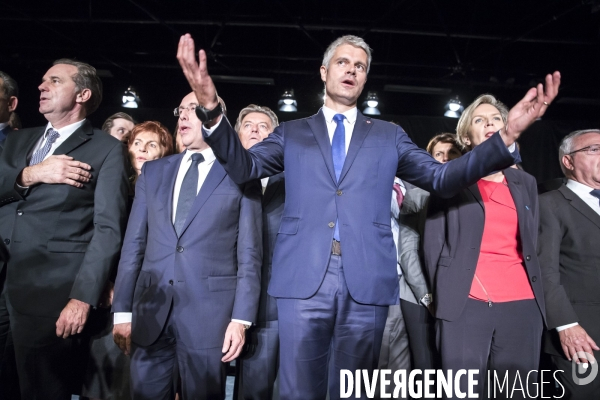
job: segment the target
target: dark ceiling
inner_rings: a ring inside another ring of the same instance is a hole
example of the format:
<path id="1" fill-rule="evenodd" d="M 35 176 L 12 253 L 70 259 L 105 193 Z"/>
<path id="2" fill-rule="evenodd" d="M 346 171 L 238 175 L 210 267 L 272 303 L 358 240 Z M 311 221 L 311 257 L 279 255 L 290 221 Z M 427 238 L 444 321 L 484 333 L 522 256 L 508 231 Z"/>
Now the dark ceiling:
<path id="1" fill-rule="evenodd" d="M 20 112 L 25 126 L 36 125 L 44 121 L 37 113 L 37 83 L 54 59 L 68 57 L 88 62 L 101 71 L 105 88 L 104 102 L 96 118 L 104 117 L 119 108 L 121 95 L 128 85 L 134 85 L 142 100 L 142 108 L 136 112 L 162 120 L 189 90 L 175 58 L 177 42 L 181 34 L 189 32 L 209 54 L 209 70 L 216 78 L 217 88 L 233 114 L 250 102 L 274 107 L 284 90 L 293 88 L 299 103 L 297 116 L 315 112 L 321 104 L 322 86 L 318 72 L 324 50 L 331 41 L 344 34 L 362 35 L 374 50 L 371 70 L 365 91 L 378 91 L 384 115 L 413 115 L 440 116 L 447 101 L 457 95 L 464 104 L 483 92 L 493 93 L 512 106 L 531 85 L 542 80 L 545 73 L 557 70 L 562 71 L 563 83 L 559 97 L 548 113 L 550 119 L 598 119 L 600 108 L 599 46 L 600 42 L 600 0 L 569 1 L 549 0 L 532 1 L 524 0 L 484 1 L 478 0 L 334 1 L 282 0 L 263 1 L 49 0 L 0 1 L 0 69 L 14 76 L 21 86 Z M 258 78 L 269 84 L 237 83 L 233 77 Z M 385 90 L 387 84 L 413 87 L 400 92 Z M 410 93 L 429 90 L 438 94 Z"/>

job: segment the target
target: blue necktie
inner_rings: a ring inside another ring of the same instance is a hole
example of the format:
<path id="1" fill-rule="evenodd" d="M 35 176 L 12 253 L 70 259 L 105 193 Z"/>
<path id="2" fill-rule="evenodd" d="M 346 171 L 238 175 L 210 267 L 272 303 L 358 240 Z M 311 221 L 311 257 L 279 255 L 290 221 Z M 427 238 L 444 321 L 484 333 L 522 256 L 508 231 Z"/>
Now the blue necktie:
<path id="1" fill-rule="evenodd" d="M 346 155 L 345 150 L 345 131 L 344 122 L 345 116 L 342 114 L 336 114 L 333 118 L 337 125 L 332 140 L 332 155 L 334 168 L 336 177 L 336 181 L 339 181 Z M 334 235 L 335 241 L 340 241 L 339 228 L 339 220 L 336 220 Z"/>
<path id="2" fill-rule="evenodd" d="M 591 191 L 590 194 L 595 197 L 599 199 L 600 202 L 600 189 L 595 189 Z"/>
<path id="3" fill-rule="evenodd" d="M 49 152 L 53 144 L 60 135 L 56 130 L 50 128 L 47 132 L 47 136 L 46 141 L 43 147 L 37 150 L 33 155 L 28 165 L 31 166 L 38 164 L 43 161 L 46 156 Z"/>
<path id="4" fill-rule="evenodd" d="M 191 157 L 191 165 L 185 175 L 181 185 L 177 206 L 174 225 L 177 235 L 180 236 L 186 220 L 197 195 L 198 181 L 199 177 L 198 166 L 204 159 L 203 155 L 199 153 L 194 153 Z"/>

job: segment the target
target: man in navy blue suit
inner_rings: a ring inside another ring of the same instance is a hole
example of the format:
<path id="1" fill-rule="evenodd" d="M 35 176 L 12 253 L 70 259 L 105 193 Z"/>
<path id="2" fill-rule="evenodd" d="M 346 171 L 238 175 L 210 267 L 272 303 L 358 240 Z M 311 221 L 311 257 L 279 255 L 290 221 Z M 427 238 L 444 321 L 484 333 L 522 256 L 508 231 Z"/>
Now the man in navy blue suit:
<path id="1" fill-rule="evenodd" d="M 415 145 L 400 127 L 383 121 L 367 118 L 357 110 L 356 105 L 365 84 L 371 61 L 371 50 L 360 37 L 344 36 L 333 42 L 325 52 L 320 74 L 325 85 L 326 97 L 323 108 L 313 117 L 283 123 L 267 138 L 247 151 L 241 145 L 228 121 L 213 111 L 217 106 L 216 89 L 207 71 L 206 54 L 201 50 L 196 63 L 193 38 L 186 34 L 180 40 L 177 58 L 203 109 L 198 110 L 204 119 L 205 138 L 232 179 L 239 183 L 286 171 L 286 202 L 275 247 L 269 293 L 277 299 L 280 333 L 280 393 L 282 399 L 324 399 L 328 390 L 332 400 L 340 397 L 340 369 L 372 371 L 377 365 L 388 305 L 398 303 L 396 256 L 390 225 L 390 190 L 395 176 L 440 196 L 449 197 L 492 172 L 512 165 L 518 155 L 508 151 L 523 130 L 546 111 L 548 105 L 556 96 L 560 80 L 559 72 L 546 76 L 546 90 L 541 84 L 531 90 L 511 111 L 506 129 L 499 132 L 465 156 L 443 165 Z"/>
<path id="2" fill-rule="evenodd" d="M 135 189 L 135 198 L 128 224 L 117 275 L 113 303 L 115 341 L 126 354 L 131 353 L 131 383 L 133 399 L 169 399 L 173 397 L 173 379 L 178 369 L 182 384 L 182 394 L 185 399 L 223 399 L 225 394 L 225 364 L 238 357 L 244 344 L 246 330 L 256 318 L 260 292 L 260 272 L 262 257 L 261 191 L 258 181 L 238 185 L 230 179 L 210 148 L 203 140 L 201 125 L 194 111 L 198 104 L 194 93 L 189 93 L 174 112 L 179 118 L 179 134 L 187 151 L 144 164 Z"/>
<path id="3" fill-rule="evenodd" d="M 11 126 L 9 124 L 10 117 L 17 107 L 18 103 L 18 86 L 15 80 L 1 70 L 0 73 L 0 152 L 2 148 L 8 132 L 12 130 Z"/>

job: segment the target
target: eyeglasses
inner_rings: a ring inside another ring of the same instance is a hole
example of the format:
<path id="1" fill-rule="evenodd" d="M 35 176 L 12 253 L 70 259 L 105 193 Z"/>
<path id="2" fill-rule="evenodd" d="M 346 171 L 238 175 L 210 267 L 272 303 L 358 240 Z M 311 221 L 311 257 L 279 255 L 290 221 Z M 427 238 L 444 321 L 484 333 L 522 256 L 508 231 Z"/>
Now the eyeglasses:
<path id="1" fill-rule="evenodd" d="M 574 151 L 570 153 L 567 154 L 570 155 L 580 152 L 583 152 L 588 155 L 600 155 L 600 144 L 594 144 Z"/>
<path id="2" fill-rule="evenodd" d="M 174 116 L 178 117 L 183 114 L 184 111 L 186 110 L 190 112 L 194 113 L 196 109 L 198 106 L 198 104 L 192 104 L 194 103 L 190 104 L 186 107 L 180 106 L 176 108 L 173 110 Z"/>

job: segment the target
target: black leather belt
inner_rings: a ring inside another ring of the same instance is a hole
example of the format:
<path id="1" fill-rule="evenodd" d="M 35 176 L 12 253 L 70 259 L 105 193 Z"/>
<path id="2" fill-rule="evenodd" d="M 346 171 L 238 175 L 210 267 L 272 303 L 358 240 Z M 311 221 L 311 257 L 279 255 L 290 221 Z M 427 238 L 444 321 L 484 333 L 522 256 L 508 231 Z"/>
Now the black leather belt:
<path id="1" fill-rule="evenodd" d="M 334 239 L 333 238 L 332 245 L 331 254 L 341 256 L 341 242 Z"/>

